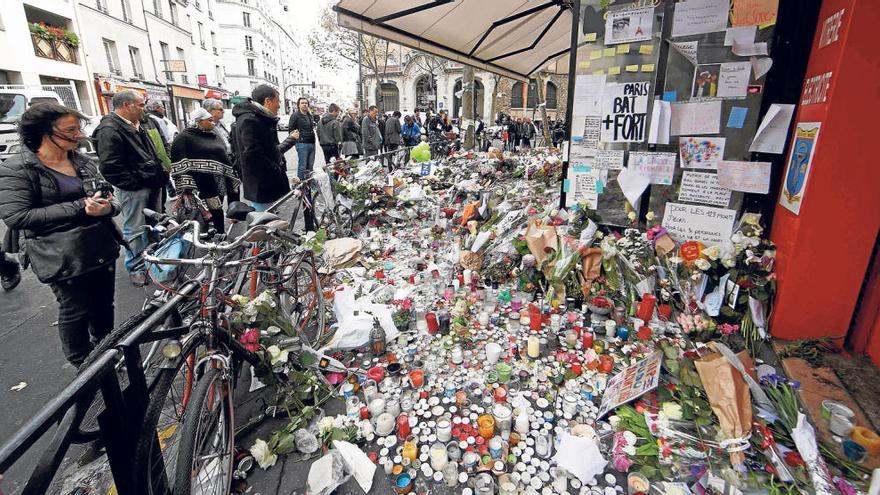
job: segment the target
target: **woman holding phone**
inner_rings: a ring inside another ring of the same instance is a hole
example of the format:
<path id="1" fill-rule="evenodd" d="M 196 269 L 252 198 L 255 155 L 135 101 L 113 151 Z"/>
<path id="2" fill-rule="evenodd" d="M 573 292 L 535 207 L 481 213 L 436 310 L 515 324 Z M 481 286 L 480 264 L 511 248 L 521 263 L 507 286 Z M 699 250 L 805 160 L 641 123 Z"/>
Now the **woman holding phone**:
<path id="1" fill-rule="evenodd" d="M 51 286 L 59 305 L 58 326 L 63 352 L 70 363 L 78 367 L 86 358 L 94 344 L 110 332 L 114 323 L 115 268 L 121 236 L 110 218 L 121 210 L 113 197 L 111 186 L 105 182 L 90 159 L 76 151 L 85 116 L 75 110 L 53 103 L 32 105 L 21 117 L 19 131 L 25 150 L 0 165 L 0 216 L 10 228 L 21 231 L 24 238 L 24 250 L 32 269 L 41 282 Z"/>

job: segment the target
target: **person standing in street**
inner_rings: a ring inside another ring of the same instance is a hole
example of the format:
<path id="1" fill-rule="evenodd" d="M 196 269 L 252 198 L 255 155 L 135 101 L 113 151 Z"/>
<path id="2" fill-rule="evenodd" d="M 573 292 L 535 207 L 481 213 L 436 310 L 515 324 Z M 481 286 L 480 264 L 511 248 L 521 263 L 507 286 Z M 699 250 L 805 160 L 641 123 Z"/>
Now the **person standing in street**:
<path id="1" fill-rule="evenodd" d="M 171 176 L 180 197 L 178 204 L 186 197 L 196 209 L 210 213 L 211 226 L 219 233 L 225 232 L 225 222 L 223 210 L 223 199 L 227 181 L 238 182 L 229 163 L 226 148 L 221 138 L 214 132 L 215 124 L 210 113 L 202 107 L 191 114 L 192 124 L 177 135 L 171 147 L 171 155 L 172 165 Z M 198 220 L 205 217 L 197 215 Z"/>
<path id="2" fill-rule="evenodd" d="M 365 156 L 375 156 L 379 151 L 382 142 L 381 133 L 378 123 L 378 107 L 373 105 L 369 107 L 367 115 L 365 115 L 361 123 L 361 128 L 363 148 Z"/>
<path id="3" fill-rule="evenodd" d="M 386 121 L 384 129 L 384 140 L 386 148 L 388 152 L 394 151 L 401 145 L 401 126 L 400 121 L 401 113 L 398 111 L 394 111 L 392 115 Z M 389 155 L 387 158 L 389 172 L 393 170 L 393 156 Z"/>
<path id="4" fill-rule="evenodd" d="M 264 83 L 255 87 L 250 99 L 235 106 L 231 112 L 236 119 L 231 131 L 231 143 L 236 162 L 242 174 L 242 195 L 258 211 L 266 211 L 270 205 L 290 191 L 290 187 L 286 172 L 286 164 L 283 153 L 290 149 L 300 134 L 295 129 L 283 143 L 279 143 L 277 129 L 277 113 L 281 105 L 278 90 Z"/>
<path id="5" fill-rule="evenodd" d="M 521 140 L 523 148 L 532 148 L 532 140 L 536 133 L 536 129 L 530 118 L 525 118 L 521 125 Z"/>
<path id="6" fill-rule="evenodd" d="M 325 161 L 328 165 L 333 160 L 338 159 L 340 154 L 340 146 L 343 141 L 343 136 L 342 125 L 338 118 L 340 111 L 339 106 L 332 102 L 328 107 L 328 111 L 323 114 L 320 119 L 317 128 L 317 137 L 321 147 Z"/>
<path id="7" fill-rule="evenodd" d="M 115 111 L 103 118 L 94 132 L 100 171 L 109 183 L 115 186 L 115 195 L 122 207 L 122 233 L 131 248 L 126 250 L 124 264 L 131 282 L 138 287 L 146 284 L 146 274 L 143 267 L 136 266 L 136 260 L 147 244 L 146 234 L 140 228 L 146 223 L 143 210 L 147 208 L 162 212 L 162 190 L 169 181 L 169 174 L 162 165 L 152 141 L 140 123 L 144 113 L 145 102 L 141 94 L 133 90 L 122 90 L 111 99 Z"/>
<path id="8" fill-rule="evenodd" d="M 342 155 L 352 158 L 358 158 L 361 154 L 361 150 L 360 146 L 361 140 L 361 134 L 357 111 L 353 108 L 348 108 L 341 124 L 343 136 L 341 151 Z"/>
<path id="9" fill-rule="evenodd" d="M 101 176 L 92 160 L 76 151 L 86 117 L 77 111 L 54 103 L 40 103 L 32 106 L 21 115 L 19 131 L 25 150 L 0 165 L 0 216 L 9 227 L 23 233 L 25 251 L 30 261 L 31 268 L 40 281 L 50 286 L 58 302 L 58 330 L 64 355 L 71 364 L 79 367 L 90 353 L 94 345 L 113 329 L 114 319 L 115 268 L 122 236 L 110 218 L 121 211 L 110 186 Z M 139 121 L 129 109 L 124 111 L 130 120 L 124 124 L 130 126 Z M 128 103 L 114 102 L 117 109 L 131 104 L 130 96 L 126 95 Z M 104 130 L 104 139 L 123 139 Z"/>
<path id="10" fill-rule="evenodd" d="M 151 99 L 145 105 L 146 116 L 152 120 L 161 133 L 166 143 L 170 145 L 176 136 L 178 130 L 174 124 L 167 117 L 167 113 L 163 100 Z"/>
<path id="11" fill-rule="evenodd" d="M 230 132 L 223 120 L 225 110 L 221 101 L 216 99 L 206 99 L 201 106 L 210 113 L 214 124 L 213 131 L 223 142 L 226 150 L 228 163 L 232 166 L 234 179 L 227 178 L 225 183 L 226 197 L 227 205 L 240 200 L 240 185 L 241 171 L 235 165 L 235 161 L 231 146 L 230 137 Z"/>
<path id="12" fill-rule="evenodd" d="M 298 161 L 297 176 L 301 181 L 307 179 L 311 172 L 314 164 L 316 138 L 314 129 L 315 125 L 314 119 L 309 110 L 309 99 L 302 97 L 297 100 L 297 111 L 290 116 L 288 128 L 291 132 L 298 132 L 299 138 L 296 147 Z"/>
<path id="13" fill-rule="evenodd" d="M 421 128 L 413 116 L 408 115 L 404 117 L 404 123 L 401 129 L 401 134 L 403 145 L 408 147 L 417 145 L 421 140 Z"/>

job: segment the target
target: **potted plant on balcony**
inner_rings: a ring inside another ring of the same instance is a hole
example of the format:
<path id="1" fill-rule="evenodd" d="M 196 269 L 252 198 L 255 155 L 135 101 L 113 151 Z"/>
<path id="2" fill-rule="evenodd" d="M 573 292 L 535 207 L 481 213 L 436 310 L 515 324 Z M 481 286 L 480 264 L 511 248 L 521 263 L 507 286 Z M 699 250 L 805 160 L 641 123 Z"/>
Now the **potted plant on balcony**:
<path id="1" fill-rule="evenodd" d="M 43 22 L 34 22 L 29 24 L 29 29 L 31 33 L 37 56 L 75 63 L 75 50 L 79 45 L 80 41 L 77 35 L 73 32 L 61 27 L 48 25 Z"/>

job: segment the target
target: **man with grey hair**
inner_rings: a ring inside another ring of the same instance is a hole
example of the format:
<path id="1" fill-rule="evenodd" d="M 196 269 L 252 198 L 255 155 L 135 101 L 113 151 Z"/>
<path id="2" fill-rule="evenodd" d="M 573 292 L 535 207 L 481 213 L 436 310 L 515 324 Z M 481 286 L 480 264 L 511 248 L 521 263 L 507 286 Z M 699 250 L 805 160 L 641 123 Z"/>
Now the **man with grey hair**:
<path id="1" fill-rule="evenodd" d="M 173 140 L 177 132 L 177 128 L 167 117 L 167 111 L 164 102 L 158 99 L 151 99 L 146 102 L 145 108 L 147 117 L 151 119 L 155 124 L 156 128 L 160 130 L 165 141 L 170 144 Z"/>
<path id="2" fill-rule="evenodd" d="M 123 235 L 132 249 L 125 252 L 125 267 L 133 284 L 139 286 L 146 285 L 146 275 L 142 268 L 135 268 L 135 260 L 148 243 L 140 228 L 145 224 L 144 208 L 162 211 L 161 191 L 170 178 L 162 164 L 151 139 L 141 122 L 145 112 L 144 96 L 134 90 L 119 91 L 112 99 L 113 112 L 103 117 L 93 134 L 99 159 L 99 168 L 105 179 L 115 187 L 115 195 L 122 206 Z"/>
<path id="3" fill-rule="evenodd" d="M 233 169 L 237 178 L 241 179 L 241 170 L 235 165 L 236 161 L 232 149 L 230 139 L 230 133 L 225 123 L 222 121 L 225 111 L 221 100 L 209 98 L 203 101 L 202 107 L 211 114 L 211 119 L 214 123 L 213 132 L 220 137 L 225 146 L 229 163 L 233 164 Z M 236 182 L 226 179 L 226 197 L 229 204 L 240 200 L 239 186 L 240 182 Z"/>

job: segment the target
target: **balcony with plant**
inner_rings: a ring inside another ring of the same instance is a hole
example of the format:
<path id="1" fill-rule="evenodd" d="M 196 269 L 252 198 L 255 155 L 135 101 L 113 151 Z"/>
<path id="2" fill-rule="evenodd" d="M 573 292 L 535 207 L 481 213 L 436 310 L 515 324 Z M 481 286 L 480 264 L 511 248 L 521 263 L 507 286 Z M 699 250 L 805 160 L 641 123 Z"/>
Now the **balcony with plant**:
<path id="1" fill-rule="evenodd" d="M 75 64 L 78 63 L 76 53 L 80 41 L 76 33 L 65 28 L 51 25 L 44 22 L 30 22 L 29 28 L 35 53 L 39 57 L 51 59 Z"/>

